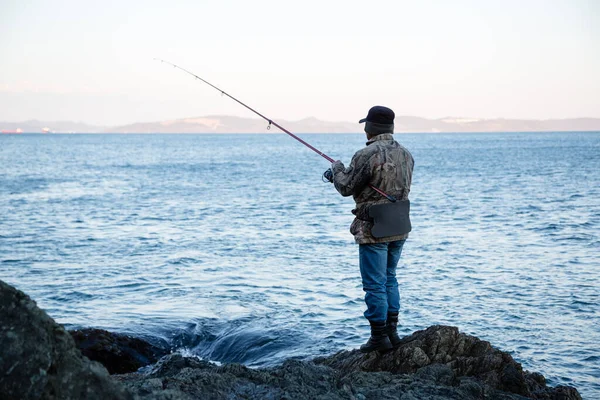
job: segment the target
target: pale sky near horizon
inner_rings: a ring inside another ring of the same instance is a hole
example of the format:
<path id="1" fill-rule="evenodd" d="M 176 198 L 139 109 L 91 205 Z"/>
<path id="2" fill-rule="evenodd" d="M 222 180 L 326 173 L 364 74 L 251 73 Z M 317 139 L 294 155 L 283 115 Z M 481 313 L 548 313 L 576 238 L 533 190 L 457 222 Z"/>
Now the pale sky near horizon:
<path id="1" fill-rule="evenodd" d="M 448 116 L 491 118 L 551 118 L 600 117 L 600 0 L 501 0 L 346 1 L 308 0 L 291 2 L 271 0 L 173 1 L 0 0 L 0 121 L 21 121 L 29 119 L 82 121 L 93 124 L 110 125 L 208 115 L 254 116 L 251 112 L 184 73 L 153 60 L 160 57 L 187 68 L 274 119 L 295 120 L 311 116 L 330 121 L 358 121 L 373 104 L 391 106 L 397 114 L 437 118 Z"/>

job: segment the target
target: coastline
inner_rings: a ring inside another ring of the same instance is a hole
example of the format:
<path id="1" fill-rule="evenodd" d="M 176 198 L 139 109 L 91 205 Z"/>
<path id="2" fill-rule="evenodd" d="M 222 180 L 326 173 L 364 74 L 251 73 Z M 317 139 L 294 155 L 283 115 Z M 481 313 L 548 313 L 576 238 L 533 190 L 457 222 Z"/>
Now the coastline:
<path id="1" fill-rule="evenodd" d="M 69 333 L 42 310 L 24 293 L 0 280 L 0 347 L 3 351 L 0 361 L 0 391 L 10 399 L 56 398 L 67 399 L 85 398 L 94 399 L 191 399 L 200 398 L 233 399 L 251 398 L 294 399 L 324 398 L 331 399 L 367 399 L 390 398 L 417 399 L 427 398 L 438 399 L 582 399 L 577 389 L 567 386 L 548 387 L 544 377 L 538 373 L 525 371 L 509 354 L 493 347 L 490 343 L 460 332 L 456 327 L 436 325 L 404 337 L 399 348 L 385 354 L 362 354 L 358 350 L 344 351 L 309 361 L 287 360 L 280 366 L 262 369 L 252 369 L 239 364 L 218 364 L 175 352 L 165 355 L 158 353 L 140 370 L 111 376 L 104 366 L 82 355 L 73 338 L 77 333 Z M 119 364 L 119 357 L 132 356 L 125 347 L 119 348 L 119 336 L 102 330 L 100 346 L 88 341 L 88 348 L 109 349 L 117 356 L 115 360 Z M 149 344 L 137 338 L 129 338 L 129 343 L 140 349 Z"/>

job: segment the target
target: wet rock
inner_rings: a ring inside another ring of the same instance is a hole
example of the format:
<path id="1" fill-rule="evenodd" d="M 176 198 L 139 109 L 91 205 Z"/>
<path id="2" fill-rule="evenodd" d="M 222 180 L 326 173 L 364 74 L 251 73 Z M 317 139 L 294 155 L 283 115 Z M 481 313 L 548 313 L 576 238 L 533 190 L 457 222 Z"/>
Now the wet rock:
<path id="1" fill-rule="evenodd" d="M 493 348 L 490 344 L 475 337 L 459 333 L 457 327 L 435 326 L 404 338 L 399 349 L 383 355 L 373 354 L 365 355 L 356 350 L 341 352 L 329 357 L 316 359 L 311 362 L 290 360 L 278 367 L 267 369 L 250 369 L 238 364 L 217 365 L 197 359 L 174 354 L 164 357 L 146 374 L 137 373 L 115 376 L 142 399 L 186 399 L 190 398 L 233 399 L 259 398 L 264 399 L 399 399 L 406 400 L 481 399 L 514 400 L 526 398 L 556 400 L 577 400 L 582 399 L 576 389 L 563 386 L 548 388 L 542 375 L 527 373 L 510 355 Z"/>
<path id="2" fill-rule="evenodd" d="M 165 347 L 159 347 L 151 344 L 144 340 L 121 334 L 112 333 L 105 330 L 88 328 L 89 329 L 75 330 L 69 332 L 83 355 L 92 360 L 100 362 L 108 370 L 110 374 L 121 374 L 135 371 L 142 367 L 154 363 L 163 356 L 170 352 Z"/>
<path id="3" fill-rule="evenodd" d="M 8 284 L 0 281 L 0 398 L 8 400 L 41 399 L 126 399 L 133 398 L 122 386 L 112 380 L 103 366 L 84 357 L 75 346 L 72 338 L 61 326 L 57 324 L 26 295 Z"/>
<path id="4" fill-rule="evenodd" d="M 172 354 L 161 360 L 161 366 L 147 375 L 133 374 L 114 376 L 136 393 L 141 399 L 188 399 L 199 398 L 222 399 L 357 399 L 369 400 L 390 399 L 416 400 L 429 399 L 436 400 L 461 399 L 522 399 L 522 397 L 493 391 L 482 383 L 474 381 L 457 382 L 454 386 L 444 384 L 448 379 L 454 381 L 451 370 L 440 367 L 438 371 L 429 371 L 439 379 L 430 379 L 428 374 L 417 375 L 395 374 L 388 372 L 368 372 L 354 371 L 347 374 L 329 367 L 309 362 L 291 360 L 276 368 L 254 370 L 235 363 L 219 366 L 200 361 L 188 361 L 179 354 Z"/>
<path id="5" fill-rule="evenodd" d="M 162 357 L 156 364 L 146 367 L 146 371 L 110 376 L 103 366 L 82 356 L 70 334 L 57 324 L 26 295 L 0 281 L 0 399 L 138 399 L 161 400 L 210 399 L 333 399 L 368 400 L 374 399 L 431 400 L 472 400 L 479 399 L 502 400 L 521 400 L 525 398 L 552 400 L 577 400 L 582 399 L 576 389 L 564 386 L 550 388 L 542 375 L 525 371 L 510 355 L 492 347 L 489 343 L 459 332 L 456 327 L 434 326 L 404 338 L 399 348 L 385 355 L 363 354 L 356 350 L 340 352 L 332 356 L 308 361 L 288 360 L 282 366 L 266 369 L 251 369 L 239 364 L 218 365 L 195 358 L 173 353 Z M 73 333 L 84 350 L 92 349 L 106 360 L 137 369 L 137 363 L 146 363 L 156 356 L 155 349 L 144 342 L 98 330 L 85 330 Z"/>
<path id="6" fill-rule="evenodd" d="M 524 371 L 521 365 L 508 354 L 492 347 L 490 343 L 463 333 L 459 333 L 458 328 L 447 326 L 433 326 L 425 330 L 416 332 L 402 339 L 400 346 L 394 351 L 381 356 L 374 353 L 364 355 L 357 350 L 340 352 L 330 357 L 316 359 L 315 362 L 348 373 L 354 371 L 364 371 L 369 372 L 386 371 L 396 374 L 425 374 L 430 365 L 445 365 L 457 379 L 471 377 L 484 384 L 487 388 L 535 399 L 581 399 L 576 389 L 562 386 L 555 388 L 547 387 L 543 376 Z"/>

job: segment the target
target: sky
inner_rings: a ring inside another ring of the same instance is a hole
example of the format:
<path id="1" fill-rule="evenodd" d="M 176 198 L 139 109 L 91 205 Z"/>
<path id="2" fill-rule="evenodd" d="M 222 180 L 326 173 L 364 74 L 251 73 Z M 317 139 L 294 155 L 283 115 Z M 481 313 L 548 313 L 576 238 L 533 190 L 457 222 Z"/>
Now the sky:
<path id="1" fill-rule="evenodd" d="M 273 119 L 299 120 L 310 116 L 329 121 L 353 121 L 362 118 L 372 105 L 386 105 L 398 114 L 432 118 L 453 117 L 547 119 L 551 118 L 600 117 L 600 0 L 392 0 L 388 1 L 318 0 L 289 1 L 277 0 L 114 1 L 62 0 L 0 0 L 0 121 L 23 121 L 28 119 L 81 121 L 98 125 L 112 125 L 211 115 L 254 116 L 251 112 L 188 75 L 153 59 L 158 57 L 183 66 Z"/>

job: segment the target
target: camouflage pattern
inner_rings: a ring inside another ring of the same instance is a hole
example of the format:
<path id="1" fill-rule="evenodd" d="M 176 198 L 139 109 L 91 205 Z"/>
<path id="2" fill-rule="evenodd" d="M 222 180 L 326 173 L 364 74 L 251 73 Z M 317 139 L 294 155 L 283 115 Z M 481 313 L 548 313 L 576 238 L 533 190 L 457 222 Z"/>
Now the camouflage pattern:
<path id="1" fill-rule="evenodd" d="M 370 184 L 399 199 L 408 199 L 411 185 L 414 163 L 414 159 L 408 150 L 395 141 L 391 132 L 374 136 L 366 143 L 366 147 L 360 150 L 354 155 L 347 169 L 341 161 L 337 161 L 332 164 L 334 184 L 337 191 L 343 196 L 348 196 L 352 195 L 356 203 L 356 207 L 352 212 L 356 217 L 349 230 L 354 236 L 356 242 L 360 244 L 367 244 L 387 242 L 406 239 L 408 234 L 375 239 L 371 234 L 372 222 L 369 221 L 368 212 L 368 207 L 375 204 L 385 203 L 390 201 L 368 186 Z"/>

